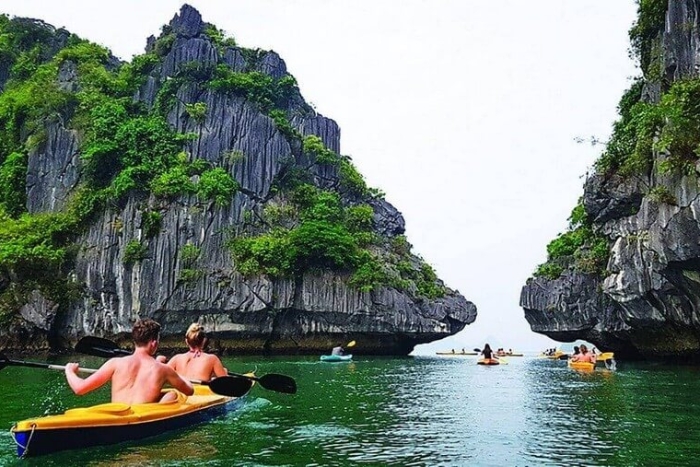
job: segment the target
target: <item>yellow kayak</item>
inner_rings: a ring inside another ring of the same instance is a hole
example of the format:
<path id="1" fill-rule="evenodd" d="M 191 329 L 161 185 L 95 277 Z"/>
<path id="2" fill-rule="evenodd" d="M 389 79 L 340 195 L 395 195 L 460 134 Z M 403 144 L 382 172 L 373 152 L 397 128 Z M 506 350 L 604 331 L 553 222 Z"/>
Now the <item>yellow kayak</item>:
<path id="1" fill-rule="evenodd" d="M 442 356 L 448 355 L 467 356 L 475 356 L 479 354 L 476 352 L 446 352 L 442 351 L 444 352 L 436 352 L 436 355 L 444 355 Z"/>
<path id="2" fill-rule="evenodd" d="M 567 366 L 573 369 L 586 371 L 590 371 L 594 370 L 595 366 L 595 364 L 590 362 L 574 362 L 568 359 Z"/>
<path id="3" fill-rule="evenodd" d="M 189 397 L 177 391 L 178 400 L 167 403 L 154 403 L 130 405 L 119 403 L 109 403 L 67 410 L 62 414 L 46 416 L 20 421 L 10 430 L 17 446 L 17 452 L 19 457 L 36 456 L 62 450 L 83 448 L 89 446 L 112 444 L 155 436 L 167 431 L 181 428 L 204 422 L 227 411 L 238 407 L 247 393 L 240 397 L 231 397 L 215 394 L 206 386 L 195 385 L 195 394 Z"/>
<path id="4" fill-rule="evenodd" d="M 568 354 L 564 352 L 557 350 L 554 354 L 548 355 L 543 353 L 538 356 L 541 358 L 545 358 L 553 360 L 562 360 L 568 358 Z"/>

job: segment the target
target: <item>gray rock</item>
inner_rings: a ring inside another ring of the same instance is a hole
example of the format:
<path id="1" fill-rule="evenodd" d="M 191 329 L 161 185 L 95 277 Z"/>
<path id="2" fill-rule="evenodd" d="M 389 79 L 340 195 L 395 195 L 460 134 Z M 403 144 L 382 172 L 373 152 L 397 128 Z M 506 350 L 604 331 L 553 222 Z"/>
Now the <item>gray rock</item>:
<path id="1" fill-rule="evenodd" d="M 608 237 L 612 246 L 607 268 L 602 277 L 589 276 L 569 269 L 558 280 L 530 279 L 521 292 L 521 305 L 533 330 L 563 341 L 570 341 L 578 338 L 590 340 L 602 349 L 615 351 L 622 357 L 671 358 L 700 359 L 700 215 L 698 171 L 688 174 L 658 170 L 670 154 L 654 153 L 654 166 L 650 173 L 635 177 L 592 175 L 586 182 L 584 192 L 584 206 L 593 220 L 594 229 Z M 697 79 L 700 71 L 700 0 L 679 0 L 668 2 L 665 28 L 659 32 L 658 43 L 662 44 L 663 75 L 658 82 L 650 81 L 645 83 L 643 100 L 658 103 L 663 92 L 675 81 L 688 78 Z"/>
<path id="2" fill-rule="evenodd" d="M 270 51 L 263 56 L 259 64 L 259 71 L 277 79 L 284 77 L 287 73 L 285 61 L 280 58 L 278 54 L 273 51 Z"/>
<path id="3" fill-rule="evenodd" d="M 188 38 L 196 37 L 203 31 L 204 25 L 200 13 L 195 8 L 185 3 L 180 9 L 180 13 L 175 15 L 171 21 L 170 25 L 173 31 L 178 35 Z"/>
<path id="4" fill-rule="evenodd" d="M 30 301 L 20 308 L 20 314 L 22 318 L 36 327 L 42 330 L 49 331 L 52 327 L 58 308 L 58 304 L 46 299 L 38 290 L 33 290 L 30 295 Z"/>
<path id="5" fill-rule="evenodd" d="M 241 187 L 224 208 L 191 195 L 168 201 L 134 194 L 123 203 L 100 214 L 77 239 L 79 249 L 70 275 L 85 293 L 59 312 L 35 297 L 21 310 L 22 321 L 10 329 L 21 329 L 5 346 L 26 347 L 26 339 L 35 337 L 38 347 L 48 347 L 50 342 L 70 345 L 83 334 L 125 339 L 136 319 L 152 316 L 163 324 L 163 346 L 181 347 L 183 333 L 193 320 L 207 324 L 214 344 L 222 351 L 250 352 L 303 353 L 325 351 L 337 339 L 361 339 L 360 353 L 407 354 L 416 345 L 454 334 L 476 319 L 476 307 L 457 292 L 449 289 L 444 297 L 431 300 L 385 286 L 366 293 L 350 287 L 347 272 L 312 271 L 295 278 L 241 277 L 226 244 L 232 235 L 248 229 L 247 215 L 260 215 L 268 203 L 284 201 L 270 190 L 283 167 L 290 163 L 310 172 L 318 186 L 339 187 L 337 166 L 315 164 L 304 155 L 297 140 L 288 140 L 271 119 L 244 97 L 217 92 L 192 82 L 178 88 L 176 101 L 166 118 L 177 131 L 197 135 L 184 149 L 190 160 L 203 159 L 228 171 Z M 55 212 L 63 209 L 80 181 L 79 134 L 54 121 L 46 126 L 47 140 L 29 155 L 27 182 L 29 212 Z M 132 98 L 151 107 L 162 84 L 188 62 L 207 67 L 223 61 L 236 71 L 247 66 L 239 49 L 225 48 L 222 57 L 202 31 L 204 24 L 195 9 L 185 5 L 170 24 L 177 36 L 170 51 Z M 303 135 L 317 135 L 328 148 L 340 153 L 340 130 L 334 121 L 316 113 L 296 94 L 286 110 L 295 129 Z M 388 238 L 405 233 L 404 217 L 384 199 L 359 199 L 357 194 L 341 199 L 347 205 L 367 201 L 374 210 L 375 232 Z M 282 58 L 270 51 L 257 64 L 260 70 L 278 79 L 288 73 Z M 143 212 L 156 211 L 162 215 L 162 230 L 149 239 L 142 228 Z M 126 246 L 136 240 L 147 249 L 145 258 L 127 265 L 124 260 Z M 59 81 L 66 90 L 74 91 L 75 69 L 68 63 L 60 70 Z M 207 111 L 203 121 L 196 121 L 187 114 L 186 104 L 205 103 Z M 184 264 L 181 257 L 186 245 L 195 245 L 200 252 L 193 264 Z M 183 270 L 199 273 L 183 277 Z"/>
<path id="6" fill-rule="evenodd" d="M 29 153 L 28 162 L 26 187 L 27 191 L 27 209 L 31 213 L 59 211 L 64 208 L 72 190 L 76 187 L 79 181 L 80 169 L 79 144 L 76 131 L 64 129 L 60 123 L 52 123 L 46 129 L 46 141 Z"/>
<path id="7" fill-rule="evenodd" d="M 617 219 L 635 213 L 639 208 L 643 195 L 641 182 L 638 178 L 626 179 L 617 175 L 608 177 L 595 173 L 588 178 L 584 186 L 583 202 L 587 213 L 594 218 L 594 222 L 602 224 L 611 219 Z"/>

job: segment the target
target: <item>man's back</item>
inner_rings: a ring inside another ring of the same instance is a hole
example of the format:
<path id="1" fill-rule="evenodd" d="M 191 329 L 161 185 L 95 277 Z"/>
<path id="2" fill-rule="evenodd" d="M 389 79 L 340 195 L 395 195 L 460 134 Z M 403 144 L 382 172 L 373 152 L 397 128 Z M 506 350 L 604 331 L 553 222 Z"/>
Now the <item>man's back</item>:
<path id="1" fill-rule="evenodd" d="M 176 355 L 170 360 L 169 365 L 179 374 L 186 378 L 207 381 L 216 376 L 225 376 L 227 372 L 220 360 L 216 355 L 200 352 L 189 352 Z"/>
<path id="2" fill-rule="evenodd" d="M 112 380 L 112 401 L 130 404 L 156 402 L 160 400 L 161 390 L 168 380 L 165 366 L 151 357 L 136 354 L 125 357 L 112 359 L 114 370 Z"/>

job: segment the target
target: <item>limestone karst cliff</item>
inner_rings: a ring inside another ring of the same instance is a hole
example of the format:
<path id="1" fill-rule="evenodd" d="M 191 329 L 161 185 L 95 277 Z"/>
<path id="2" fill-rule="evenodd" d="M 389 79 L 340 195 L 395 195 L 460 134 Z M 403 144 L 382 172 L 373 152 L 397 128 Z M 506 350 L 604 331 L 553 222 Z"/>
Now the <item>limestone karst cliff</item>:
<path id="1" fill-rule="evenodd" d="M 37 20 L 0 18 L 4 41 L 0 43 L 0 343 L 0 349 L 56 349 L 69 346 L 84 334 L 122 339 L 137 317 L 152 317 L 164 324 L 164 345 L 179 346 L 186 326 L 195 320 L 206 324 L 218 349 L 242 352 L 317 352 L 340 340 L 357 339 L 359 353 L 407 354 L 414 346 L 456 333 L 476 319 L 476 307 L 456 291 L 447 288 L 423 259 L 411 252 L 402 216 L 378 190 L 368 188 L 349 158 L 340 154 L 340 127 L 307 105 L 281 57 L 274 52 L 241 48 L 186 4 L 157 37 L 148 38 L 146 53 L 124 64 L 103 48 Z"/>
<path id="2" fill-rule="evenodd" d="M 700 212 L 698 180 L 700 143 L 700 4 L 697 0 L 654 0 L 639 3 L 639 16 L 630 33 L 632 48 L 640 62 L 643 75 L 622 98 L 619 105 L 620 117 L 614 127 L 612 136 L 585 185 L 580 205 L 572 212 L 571 229 L 548 245 L 548 262 L 542 265 L 523 288 L 520 303 L 533 330 L 561 341 L 586 339 L 625 358 L 673 358 L 677 360 L 700 360 Z"/>

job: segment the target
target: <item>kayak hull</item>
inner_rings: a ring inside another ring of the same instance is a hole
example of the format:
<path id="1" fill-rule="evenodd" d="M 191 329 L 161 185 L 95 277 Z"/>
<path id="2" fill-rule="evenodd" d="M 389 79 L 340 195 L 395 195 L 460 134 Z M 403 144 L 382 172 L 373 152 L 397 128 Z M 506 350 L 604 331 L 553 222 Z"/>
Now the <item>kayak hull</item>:
<path id="1" fill-rule="evenodd" d="M 352 360 L 352 356 L 353 355 L 350 354 L 346 355 L 322 355 L 320 358 L 321 361 L 326 362 L 348 362 Z"/>
<path id="2" fill-rule="evenodd" d="M 577 370 L 586 371 L 593 371 L 595 367 L 595 363 L 585 362 L 573 362 L 569 360 L 567 364 L 570 368 Z"/>
<path id="3" fill-rule="evenodd" d="M 78 449 L 100 445 L 108 445 L 148 438 L 208 421 L 240 406 L 243 402 L 243 397 L 235 398 L 213 394 L 207 387 L 197 387 L 195 395 L 188 397 L 179 393 L 179 400 L 171 403 L 136 404 L 132 405 L 111 403 L 88 407 L 68 410 L 62 414 L 40 417 L 19 422 L 10 431 L 17 445 L 17 456 L 22 457 L 38 456 L 64 450 Z"/>
<path id="4" fill-rule="evenodd" d="M 479 365 L 499 365 L 500 363 L 498 360 L 494 359 L 481 359 L 477 361 L 478 366 Z"/>

